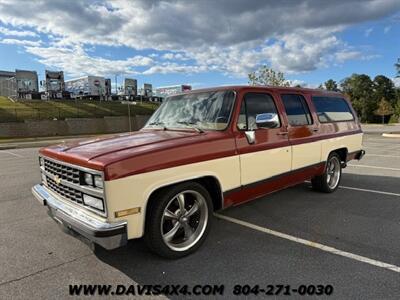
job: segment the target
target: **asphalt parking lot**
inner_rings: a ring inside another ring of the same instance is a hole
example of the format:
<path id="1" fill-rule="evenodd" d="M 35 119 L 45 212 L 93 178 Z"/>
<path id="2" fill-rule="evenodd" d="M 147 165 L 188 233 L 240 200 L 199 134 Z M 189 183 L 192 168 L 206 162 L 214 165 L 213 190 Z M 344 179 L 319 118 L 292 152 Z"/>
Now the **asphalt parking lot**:
<path id="1" fill-rule="evenodd" d="M 47 215 L 46 210 L 31 194 L 30 188 L 40 180 L 37 163 L 37 148 L 6 150 L 0 151 L 0 299 L 40 298 L 44 299 L 67 298 L 69 284 L 211 284 L 225 284 L 225 297 L 232 298 L 231 290 L 235 284 L 263 285 L 274 284 L 288 284 L 294 287 L 303 284 L 330 284 L 335 288 L 331 298 L 372 299 L 399 299 L 400 290 L 400 139 L 384 138 L 376 134 L 364 136 L 364 148 L 368 153 L 361 162 L 352 161 L 344 171 L 340 189 L 332 194 L 322 194 L 312 191 L 308 182 L 249 203 L 220 212 L 221 217 L 215 218 L 211 233 L 202 248 L 191 256 L 174 261 L 162 259 L 148 252 L 142 240 L 131 241 L 128 246 L 111 251 L 99 249 L 94 252 L 84 243 L 62 232 Z"/>

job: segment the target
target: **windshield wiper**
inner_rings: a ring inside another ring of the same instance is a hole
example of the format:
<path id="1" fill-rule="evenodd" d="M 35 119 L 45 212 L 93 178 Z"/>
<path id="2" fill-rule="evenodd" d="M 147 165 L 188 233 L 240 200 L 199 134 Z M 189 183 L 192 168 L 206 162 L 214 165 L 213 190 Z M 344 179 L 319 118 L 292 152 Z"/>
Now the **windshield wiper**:
<path id="1" fill-rule="evenodd" d="M 166 127 L 164 122 L 154 121 L 156 122 L 152 122 L 147 125 L 154 126 L 159 126 L 163 127 L 163 130 L 168 130 L 168 128 Z"/>
<path id="2" fill-rule="evenodd" d="M 180 121 L 176 122 L 176 123 L 185 125 L 201 133 L 205 133 L 203 132 L 205 131 L 200 128 L 196 126 L 194 126 L 198 123 L 196 122 L 197 123 L 193 122 L 184 121 Z"/>

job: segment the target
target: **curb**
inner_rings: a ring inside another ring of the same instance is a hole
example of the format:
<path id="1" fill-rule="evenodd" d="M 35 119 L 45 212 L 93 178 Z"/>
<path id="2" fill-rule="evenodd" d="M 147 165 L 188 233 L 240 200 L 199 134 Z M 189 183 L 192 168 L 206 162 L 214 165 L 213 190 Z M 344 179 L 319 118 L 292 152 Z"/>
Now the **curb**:
<path id="1" fill-rule="evenodd" d="M 383 133 L 382 135 L 383 137 L 392 138 L 400 138 L 400 133 Z"/>
<path id="2" fill-rule="evenodd" d="M 29 148 L 38 147 L 44 147 L 60 143 L 76 140 L 80 140 L 93 138 L 98 137 L 110 136 L 122 133 L 106 133 L 104 134 L 83 135 L 67 136 L 50 137 L 36 138 L 32 138 L 32 140 L 22 140 L 24 139 L 18 140 L 18 139 L 14 141 L 10 140 L 9 142 L 0 142 L 0 150 L 15 149 Z"/>
<path id="3" fill-rule="evenodd" d="M 94 136 L 77 136 L 75 137 L 67 137 L 55 139 L 47 139 L 39 140 L 41 139 L 30 141 L 20 141 L 5 143 L 0 143 L 0 150 L 16 149 L 31 148 L 40 147 L 44 147 L 69 141 L 85 139 L 93 137 Z"/>

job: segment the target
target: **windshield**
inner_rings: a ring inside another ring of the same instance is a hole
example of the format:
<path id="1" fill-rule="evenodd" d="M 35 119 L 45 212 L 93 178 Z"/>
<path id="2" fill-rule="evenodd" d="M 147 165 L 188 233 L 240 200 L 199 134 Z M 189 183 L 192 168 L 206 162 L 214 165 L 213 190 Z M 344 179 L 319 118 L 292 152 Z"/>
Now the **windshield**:
<path id="1" fill-rule="evenodd" d="M 147 123 L 145 128 L 163 127 L 166 128 L 194 128 L 200 130 L 224 130 L 228 125 L 234 101 L 234 91 L 212 91 L 214 92 L 191 93 L 168 97 L 160 107 L 153 115 Z"/>

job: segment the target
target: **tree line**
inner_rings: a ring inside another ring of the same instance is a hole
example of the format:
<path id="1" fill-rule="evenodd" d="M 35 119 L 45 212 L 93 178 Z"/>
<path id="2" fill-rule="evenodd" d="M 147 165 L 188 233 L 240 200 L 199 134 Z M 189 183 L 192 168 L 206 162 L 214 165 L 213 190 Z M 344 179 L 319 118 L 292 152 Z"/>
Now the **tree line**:
<path id="1" fill-rule="evenodd" d="M 320 85 L 319 88 L 331 91 L 338 91 L 344 93 L 350 100 L 361 121 L 366 123 L 377 122 L 399 122 L 400 116 L 400 88 L 396 87 L 393 80 L 383 75 L 378 75 L 373 78 L 365 74 L 354 74 L 345 78 L 339 82 L 330 79 Z M 293 86 L 290 81 L 286 80 L 282 72 L 277 72 L 263 65 L 259 70 L 248 74 L 249 84 L 254 85 Z M 400 58 L 395 65 L 400 77 Z M 300 85 L 294 85 L 300 87 Z"/>

